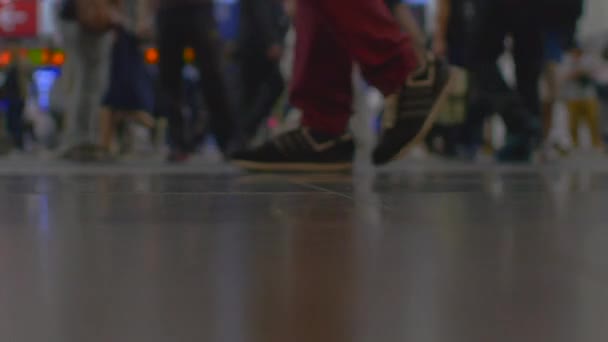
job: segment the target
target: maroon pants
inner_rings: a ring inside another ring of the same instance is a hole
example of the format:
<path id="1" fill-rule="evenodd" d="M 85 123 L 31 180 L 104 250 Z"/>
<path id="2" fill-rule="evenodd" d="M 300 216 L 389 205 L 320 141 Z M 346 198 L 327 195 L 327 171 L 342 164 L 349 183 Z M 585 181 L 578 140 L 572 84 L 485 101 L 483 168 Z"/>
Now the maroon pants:
<path id="1" fill-rule="evenodd" d="M 402 32 L 383 0 L 297 0 L 298 5 L 295 22 L 297 34 L 295 65 L 291 90 L 291 103 L 303 111 L 303 125 L 320 132 L 331 134 L 340 134 L 345 131 L 352 111 L 352 70 L 353 62 L 359 65 L 366 80 L 386 95 L 396 91 L 416 65 L 416 59 L 409 37 Z"/>

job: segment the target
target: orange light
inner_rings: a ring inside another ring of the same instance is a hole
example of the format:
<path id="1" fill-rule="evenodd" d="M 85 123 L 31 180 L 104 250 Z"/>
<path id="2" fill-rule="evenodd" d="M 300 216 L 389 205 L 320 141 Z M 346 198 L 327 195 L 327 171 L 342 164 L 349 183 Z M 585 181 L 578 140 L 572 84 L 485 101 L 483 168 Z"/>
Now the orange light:
<path id="1" fill-rule="evenodd" d="M 43 49 L 41 53 L 41 64 L 46 65 L 47 63 L 48 65 L 51 60 L 51 56 L 48 50 L 47 49 Z"/>
<path id="2" fill-rule="evenodd" d="M 7 66 L 11 63 L 12 57 L 11 53 L 9 52 L 4 52 L 0 53 L 0 66 Z"/>
<path id="3" fill-rule="evenodd" d="M 151 64 L 157 64 L 159 61 L 159 53 L 157 49 L 153 48 L 149 48 L 145 50 L 145 54 L 144 55 L 146 63 Z"/>
<path id="4" fill-rule="evenodd" d="M 196 56 L 195 57 L 195 52 L 193 48 L 189 47 L 184 50 L 184 58 L 187 63 L 190 63 L 194 61 Z"/>
<path id="5" fill-rule="evenodd" d="M 51 64 L 55 66 L 62 66 L 65 62 L 65 54 L 62 52 L 56 52 L 52 54 L 51 59 Z"/>

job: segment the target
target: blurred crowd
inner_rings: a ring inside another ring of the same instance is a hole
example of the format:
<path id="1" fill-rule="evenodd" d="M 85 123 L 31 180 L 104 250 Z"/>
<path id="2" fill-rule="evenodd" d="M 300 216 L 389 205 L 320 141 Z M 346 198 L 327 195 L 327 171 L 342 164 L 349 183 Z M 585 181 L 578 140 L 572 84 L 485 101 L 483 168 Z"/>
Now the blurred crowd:
<path id="1" fill-rule="evenodd" d="M 236 151 L 259 145 L 264 140 L 300 126 L 302 108 L 287 95 L 294 76 L 294 55 L 297 49 L 295 19 L 299 0 L 239 0 L 239 35 L 230 41 L 223 40 L 219 32 L 213 2 L 206 0 L 60 0 L 56 8 L 60 45 L 68 58 L 52 91 L 50 113 L 43 115 L 28 107 L 29 98 L 37 96 L 32 89 L 32 68 L 19 53 L 19 42 L 13 42 L 14 56 L 0 87 L 0 96 L 8 105 L 2 109 L 4 130 L 0 144 L 0 153 L 46 149 L 55 151 L 56 157 L 79 162 L 99 162 L 115 160 L 134 153 L 135 147 L 156 154 L 164 153 L 169 162 L 182 163 L 200 152 L 206 144 L 212 144 L 227 160 Z M 490 157 L 506 162 L 527 162 L 560 158 L 584 148 L 603 153 L 608 132 L 602 126 L 602 114 L 608 101 L 608 47 L 591 47 L 577 35 L 577 26 L 584 9 L 583 0 L 438 0 L 436 14 L 429 33 L 420 24 L 420 19 L 407 3 L 399 0 L 385 0 L 386 6 L 402 30 L 409 35 L 417 59 L 422 64 L 434 59 L 447 60 L 454 68 L 454 80 L 437 122 L 421 145 L 422 149 L 442 157 L 469 160 Z M 367 83 L 359 70 L 354 67 L 351 129 L 357 139 L 371 145 L 380 129 L 384 107 L 381 95 Z M 566 116 L 567 140 L 555 136 L 555 127 L 558 115 Z M 158 64 L 146 63 L 143 49 L 152 46 L 158 53 Z M 340 66 L 332 65 L 331 51 L 327 56 L 307 63 L 328 64 L 327 73 Z M 504 128 L 503 140 L 496 139 L 496 121 Z"/>

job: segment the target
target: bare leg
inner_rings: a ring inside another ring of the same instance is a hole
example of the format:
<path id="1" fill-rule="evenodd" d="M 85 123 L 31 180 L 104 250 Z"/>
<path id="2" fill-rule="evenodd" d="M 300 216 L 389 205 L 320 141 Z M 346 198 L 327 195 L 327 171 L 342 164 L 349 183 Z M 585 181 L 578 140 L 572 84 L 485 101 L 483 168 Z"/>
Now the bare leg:
<path id="1" fill-rule="evenodd" d="M 133 111 L 135 112 L 131 112 L 127 113 L 127 117 L 137 123 L 147 128 L 151 129 L 155 127 L 155 121 L 152 115 L 151 116 L 148 112 L 142 111 Z"/>
<path id="2" fill-rule="evenodd" d="M 603 149 L 603 143 L 601 133 L 600 121 L 599 108 L 599 102 L 596 100 L 589 100 L 587 104 L 588 122 L 589 128 L 591 132 L 592 142 L 594 148 L 599 149 Z"/>
<path id="3" fill-rule="evenodd" d="M 549 137 L 553 121 L 553 113 L 557 96 L 558 88 L 556 72 L 557 72 L 557 64 L 554 62 L 548 62 L 545 67 L 544 74 L 544 80 L 546 85 L 547 93 L 542 105 L 542 119 L 543 139 L 546 141 Z"/>
<path id="4" fill-rule="evenodd" d="M 110 151 L 112 147 L 112 143 L 115 136 L 115 113 L 107 108 L 103 108 L 100 116 L 101 136 L 100 143 L 101 147 L 107 151 Z"/>
<path id="5" fill-rule="evenodd" d="M 572 141 L 574 148 L 578 147 L 578 132 L 579 126 L 580 110 L 580 106 L 578 101 L 570 101 L 567 105 L 569 113 L 569 128 Z"/>
<path id="6" fill-rule="evenodd" d="M 401 28 L 411 36 L 414 49 L 417 58 L 420 66 L 426 65 L 426 60 L 427 48 L 426 50 L 427 37 L 417 21 L 408 5 L 404 4 L 399 4 L 394 10 L 394 14 Z"/>

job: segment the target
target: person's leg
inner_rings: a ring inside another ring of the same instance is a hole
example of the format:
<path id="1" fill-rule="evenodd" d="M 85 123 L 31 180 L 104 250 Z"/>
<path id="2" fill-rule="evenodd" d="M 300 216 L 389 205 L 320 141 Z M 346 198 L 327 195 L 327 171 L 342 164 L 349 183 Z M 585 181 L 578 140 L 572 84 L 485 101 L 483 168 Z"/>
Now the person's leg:
<path id="1" fill-rule="evenodd" d="M 148 129 L 152 129 L 154 128 L 156 124 L 153 116 L 149 112 L 142 110 L 136 110 L 134 111 L 129 111 L 125 113 L 126 116 L 129 120 L 134 122 Z"/>
<path id="2" fill-rule="evenodd" d="M 567 107 L 569 115 L 569 130 L 571 137 L 573 146 L 578 147 L 579 140 L 578 135 L 580 120 L 580 106 L 579 101 L 572 100 L 567 102 Z"/>
<path id="3" fill-rule="evenodd" d="M 340 134 L 345 130 L 352 110 L 352 61 L 359 64 L 366 80 L 386 95 L 396 92 L 403 84 L 407 76 L 418 64 L 412 44 L 408 36 L 401 31 L 397 23 L 382 0 L 337 0 L 333 1 L 313 0 L 303 0 L 298 3 L 296 15 L 296 29 L 297 35 L 296 57 L 292 90 L 292 102 L 303 111 L 304 125 L 330 134 Z"/>
<path id="4" fill-rule="evenodd" d="M 188 17 L 192 22 L 187 24 L 191 27 L 191 33 L 188 38 L 195 51 L 197 65 L 201 74 L 202 80 L 202 90 L 205 102 L 210 113 L 209 121 L 211 130 L 215 137 L 220 148 L 224 153 L 228 153 L 231 141 L 234 137 L 235 129 L 234 118 L 226 89 L 225 82 L 222 72 L 222 65 L 220 57 L 221 51 L 221 45 L 219 33 L 213 11 L 213 5 L 204 5 L 196 8 L 193 12 L 193 16 Z"/>
<path id="5" fill-rule="evenodd" d="M 7 127 L 11 137 L 14 147 L 20 150 L 24 150 L 24 105 L 23 101 L 11 100 L 9 103 L 7 112 L 6 121 Z"/>
<path id="6" fill-rule="evenodd" d="M 497 60 L 504 51 L 504 44 L 507 33 L 507 27 L 500 7 L 496 1 L 479 2 L 478 13 L 478 28 L 471 34 L 470 53 L 470 71 L 469 108 L 466 119 L 461 128 L 461 138 L 470 157 L 474 157 L 476 150 L 487 142 L 484 138 L 484 123 L 487 118 L 497 112 L 495 101 L 496 94 L 503 94 L 510 91 L 497 66 Z"/>
<path id="7" fill-rule="evenodd" d="M 245 168 L 261 170 L 333 170 L 351 166 L 353 151 L 352 137 L 345 134 L 352 109 L 352 62 L 359 65 L 366 80 L 392 99 L 385 113 L 386 120 L 379 143 L 374 152 L 374 163 L 383 164 L 400 156 L 416 143 L 421 140 L 431 127 L 440 105 L 446 97 L 451 75 L 445 63 L 437 62 L 429 63 L 417 73 L 412 73 L 419 66 L 409 37 L 402 32 L 383 0 L 299 0 L 295 21 L 297 34 L 295 66 L 291 90 L 292 103 L 303 112 L 302 123 L 303 128 L 281 136 L 256 149 L 235 155 L 235 162 Z"/>
<path id="8" fill-rule="evenodd" d="M 76 37 L 77 25 L 75 22 L 59 20 L 58 26 L 62 39 L 62 47 L 68 57 L 63 65 L 61 75 L 53 89 L 54 100 L 59 104 L 58 111 L 60 114 L 60 137 L 65 140 L 66 136 L 66 127 L 71 120 L 72 109 L 74 108 L 76 90 L 75 86 L 77 75 L 76 65 L 77 45 Z"/>
<path id="9" fill-rule="evenodd" d="M 326 134 L 337 135 L 344 133 L 351 115 L 353 99 L 352 94 L 352 59 L 345 49 L 341 47 L 330 27 L 327 19 L 321 13 L 315 0 L 298 0 L 295 22 L 296 36 L 295 58 L 290 93 L 291 104 L 303 111 L 302 125 Z"/>
<path id="10" fill-rule="evenodd" d="M 427 49 L 426 45 L 428 40 L 418 21 L 415 17 L 409 6 L 402 2 L 393 9 L 393 13 L 402 29 L 411 36 L 414 49 L 419 64 L 422 65 L 426 63 L 427 55 Z"/>
<path id="11" fill-rule="evenodd" d="M 115 116 L 112 110 L 108 108 L 102 108 L 100 115 L 100 129 L 101 133 L 100 140 L 100 146 L 107 151 L 110 152 L 112 148 L 112 143 L 115 137 L 115 124 L 114 120 Z"/>
<path id="12" fill-rule="evenodd" d="M 240 126 L 244 134 L 248 134 L 248 127 L 243 122 L 248 120 L 249 113 L 257 97 L 259 90 L 261 81 L 264 77 L 263 72 L 260 67 L 262 58 L 259 54 L 264 54 L 264 51 L 258 50 L 252 52 L 251 48 L 245 47 L 241 47 L 240 49 L 244 50 L 239 56 L 240 95 L 240 107 L 239 120 L 242 124 Z"/>
<path id="13" fill-rule="evenodd" d="M 592 99 L 585 101 L 586 110 L 587 116 L 587 120 L 589 128 L 591 134 L 592 144 L 594 148 L 602 148 L 603 146 L 600 123 L 599 105 L 599 101 Z"/>
<path id="14" fill-rule="evenodd" d="M 185 45 L 182 34 L 179 29 L 181 29 L 179 12 L 172 10 L 168 10 L 159 12 L 157 20 L 159 58 L 159 109 L 168 116 L 170 142 L 174 154 L 187 154 L 188 148 L 184 132 L 184 122 L 181 109 L 182 97 L 182 70 L 184 65 L 183 52 Z"/>
<path id="15" fill-rule="evenodd" d="M 255 96 L 247 103 L 243 113 L 246 114 L 243 118 L 246 137 L 252 137 L 257 131 L 259 127 L 272 113 L 273 108 L 282 94 L 284 87 L 284 82 L 277 63 L 264 58 L 258 65 L 259 73 L 257 83 L 255 86 L 257 90 Z"/>
<path id="16" fill-rule="evenodd" d="M 281 134 L 259 147 L 249 150 L 237 152 L 233 157 L 234 163 L 243 168 L 260 171 L 333 171 L 350 169 L 354 152 L 354 142 L 346 136 L 342 139 L 349 121 L 353 100 L 351 76 L 353 61 L 347 50 L 341 47 L 329 25 L 329 20 L 321 13 L 317 0 L 298 0 L 295 20 L 296 36 L 295 58 L 290 93 L 291 104 L 302 111 L 301 128 Z"/>
<path id="17" fill-rule="evenodd" d="M 541 109 L 540 100 L 539 82 L 543 64 L 542 32 L 538 22 L 538 18 L 533 17 L 529 18 L 525 17 L 519 21 L 515 21 L 515 28 L 512 33 L 514 42 L 513 56 L 515 63 L 517 83 L 517 89 L 530 113 L 536 117 L 529 119 L 534 119 L 539 117 Z"/>
<path id="18" fill-rule="evenodd" d="M 553 125 L 553 114 L 557 97 L 558 88 L 557 73 L 558 63 L 551 61 L 545 63 L 544 74 L 543 76 L 546 88 L 546 95 L 543 101 L 541 110 L 542 116 L 542 122 L 543 140 L 547 140 L 549 138 L 551 129 Z"/>
<path id="19" fill-rule="evenodd" d="M 77 46 L 72 57 L 75 69 L 74 99 L 68 111 L 68 120 L 65 143 L 72 147 L 82 144 L 92 144 L 95 140 L 96 133 L 94 129 L 97 126 L 93 119 L 97 113 L 106 84 L 108 69 L 110 38 L 109 34 L 92 34 L 79 27 L 76 30 L 75 37 Z"/>
<path id="20" fill-rule="evenodd" d="M 541 105 L 542 137 L 545 142 L 549 139 L 550 133 L 553 123 L 553 114 L 557 100 L 559 90 L 558 71 L 559 66 L 563 58 L 564 51 L 568 46 L 567 30 L 563 30 L 556 28 L 548 28 L 543 29 L 544 64 L 542 75 L 542 80 L 545 87 L 545 93 Z"/>
<path id="21" fill-rule="evenodd" d="M 328 23 L 329 28 L 336 38 L 340 48 L 345 49 L 355 62 L 360 65 L 363 74 L 367 81 L 380 90 L 383 94 L 388 95 L 395 93 L 402 86 L 406 79 L 418 66 L 414 45 L 409 35 L 403 33 L 395 19 L 382 0 L 336 0 L 332 1 L 318 0 L 304 0 L 314 4 L 323 20 Z"/>

